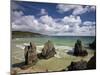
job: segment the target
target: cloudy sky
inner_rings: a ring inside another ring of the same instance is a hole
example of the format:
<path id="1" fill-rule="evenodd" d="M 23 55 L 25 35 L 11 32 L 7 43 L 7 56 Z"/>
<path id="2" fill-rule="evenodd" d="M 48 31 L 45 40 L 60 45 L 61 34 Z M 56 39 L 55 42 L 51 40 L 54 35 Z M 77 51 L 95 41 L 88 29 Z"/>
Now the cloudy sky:
<path id="1" fill-rule="evenodd" d="M 15 31 L 28 31 L 32 32 L 39 33 L 47 35 L 56 36 L 95 36 L 96 20 L 96 7 L 91 5 L 92 6 L 85 5 L 81 5 L 65 4 L 49 3 L 43 3 L 29 2 L 13 1 L 11 4 L 11 18 L 12 30 Z"/>

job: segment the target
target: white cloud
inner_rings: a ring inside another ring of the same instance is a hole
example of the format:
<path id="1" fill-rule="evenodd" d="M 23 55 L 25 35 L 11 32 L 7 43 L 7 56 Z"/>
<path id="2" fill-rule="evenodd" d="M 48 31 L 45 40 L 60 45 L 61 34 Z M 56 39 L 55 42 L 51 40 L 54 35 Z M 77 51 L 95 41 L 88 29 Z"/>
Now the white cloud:
<path id="1" fill-rule="evenodd" d="M 41 16 L 49 14 L 48 13 L 46 9 L 42 8 L 43 9 L 39 9 L 40 11 L 38 15 Z"/>
<path id="2" fill-rule="evenodd" d="M 40 15 L 44 15 L 48 14 L 45 8 L 44 10 L 43 7 L 40 11 Z"/>
<path id="3" fill-rule="evenodd" d="M 18 19 L 24 15 L 25 14 L 21 11 L 12 11 L 11 14 L 11 21 L 14 21 Z"/>
<path id="4" fill-rule="evenodd" d="M 95 6 L 89 6 L 77 5 L 70 5 L 62 4 L 58 4 L 57 6 L 58 12 L 62 13 L 70 11 L 72 11 L 72 15 L 80 15 L 90 11 L 94 11 L 95 10 Z"/>
<path id="5" fill-rule="evenodd" d="M 89 21 L 84 21 L 86 22 L 82 22 L 84 23 L 82 24 L 87 26 L 88 24 L 88 26 L 91 25 L 89 26 L 94 25 L 97 23 Z"/>
<path id="6" fill-rule="evenodd" d="M 42 16 L 40 17 L 40 21 L 44 24 L 48 24 L 48 25 L 52 26 L 52 23 L 54 23 L 54 21 L 52 17 L 47 15 Z"/>
<path id="7" fill-rule="evenodd" d="M 81 24 L 81 21 L 80 16 L 76 16 L 70 15 L 71 16 L 66 16 L 61 20 L 66 24 L 70 24 L 70 26 L 72 22 L 72 25 L 75 24 Z"/>
<path id="8" fill-rule="evenodd" d="M 44 15 L 40 15 L 42 16 L 37 19 L 37 18 L 34 17 L 36 16 L 30 15 L 25 16 L 22 11 L 18 12 L 19 11 L 13 11 L 13 13 L 16 13 L 11 16 L 15 18 L 11 18 L 15 20 L 12 20 L 12 30 L 28 31 L 35 32 L 48 35 L 70 35 L 79 36 L 83 36 L 87 35 L 87 36 L 91 35 L 91 36 L 95 35 L 95 26 L 95 22 L 88 21 L 82 22 L 81 18 L 79 17 L 81 16 L 73 16 L 75 15 L 66 16 L 62 18 L 61 17 L 58 22 L 58 19 L 54 19 L 53 17 L 46 15 L 48 14 Z M 93 23 L 94 25 L 92 25 Z"/>
<path id="9" fill-rule="evenodd" d="M 91 10 L 95 11 L 96 10 L 96 6 L 91 6 Z"/>
<path id="10" fill-rule="evenodd" d="M 34 16 L 30 15 L 27 16 L 21 15 L 21 12 L 18 12 L 16 11 L 17 14 L 15 14 L 11 17 L 15 17 L 13 18 L 12 19 L 12 29 L 15 30 L 20 30 L 27 31 L 31 31 L 36 30 L 34 31 L 38 30 L 38 22 L 35 18 Z M 15 11 L 13 12 L 15 13 Z M 13 19 L 14 19 L 14 20 L 13 21 Z"/>
<path id="11" fill-rule="evenodd" d="M 80 32 L 79 36 L 80 34 L 88 36 L 95 35 L 95 26 L 84 26 L 80 27 L 79 34 Z"/>
<path id="12" fill-rule="evenodd" d="M 89 11 L 89 6 L 84 6 L 86 7 L 80 6 L 79 6 L 75 8 L 72 13 L 74 15 L 79 15 L 85 13 Z"/>
<path id="13" fill-rule="evenodd" d="M 70 11 L 71 10 L 77 7 L 75 6 L 77 5 L 70 5 L 62 4 L 58 4 L 57 7 L 57 9 L 60 9 L 58 11 L 61 13 Z"/>

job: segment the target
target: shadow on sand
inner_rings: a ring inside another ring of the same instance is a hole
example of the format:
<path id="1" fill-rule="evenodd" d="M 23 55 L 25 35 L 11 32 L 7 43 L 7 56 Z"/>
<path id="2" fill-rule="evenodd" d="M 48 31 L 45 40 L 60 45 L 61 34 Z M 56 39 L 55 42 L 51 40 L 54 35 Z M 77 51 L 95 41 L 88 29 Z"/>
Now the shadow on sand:
<path id="1" fill-rule="evenodd" d="M 15 67 L 19 67 L 22 68 L 20 67 L 25 66 L 25 62 L 21 62 L 19 63 L 13 64 L 10 66 Z"/>

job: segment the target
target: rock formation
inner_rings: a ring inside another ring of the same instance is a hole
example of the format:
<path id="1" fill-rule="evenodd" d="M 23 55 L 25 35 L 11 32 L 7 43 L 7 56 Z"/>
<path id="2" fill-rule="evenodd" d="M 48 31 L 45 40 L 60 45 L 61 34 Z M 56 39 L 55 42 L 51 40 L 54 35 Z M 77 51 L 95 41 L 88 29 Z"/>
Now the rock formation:
<path id="1" fill-rule="evenodd" d="M 47 59 L 52 57 L 56 54 L 54 45 L 53 44 L 49 39 L 48 42 L 46 42 L 43 49 L 42 48 L 42 52 L 43 53 L 39 54 L 39 58 L 42 58 Z"/>
<path id="2" fill-rule="evenodd" d="M 82 60 L 81 61 L 75 62 L 71 62 L 71 63 L 68 67 L 68 71 L 79 70 L 83 70 L 87 69 L 87 62 Z"/>
<path id="3" fill-rule="evenodd" d="M 25 65 L 29 65 L 34 64 L 36 63 L 38 58 L 37 57 L 36 49 L 36 45 L 30 42 L 30 45 L 25 47 L 24 51 L 25 49 L 24 57 L 25 55 Z"/>
<path id="4" fill-rule="evenodd" d="M 88 62 L 83 60 L 75 62 L 71 62 L 71 64 L 67 67 L 68 69 L 68 71 L 81 70 L 94 69 L 96 69 L 96 53 L 94 53 L 94 57 L 93 55 Z M 67 69 L 66 68 L 61 71 L 66 71 Z"/>
<path id="5" fill-rule="evenodd" d="M 12 70 L 11 73 L 11 75 L 17 75 L 17 71 L 16 70 Z"/>
<path id="6" fill-rule="evenodd" d="M 89 47 L 93 49 L 96 49 L 96 38 L 90 45 L 89 43 Z"/>
<path id="7" fill-rule="evenodd" d="M 96 54 L 95 52 L 93 57 L 90 57 L 92 58 L 88 61 L 87 65 L 87 69 L 96 69 Z"/>
<path id="8" fill-rule="evenodd" d="M 15 68 L 11 68 L 11 75 L 18 75 L 18 73 L 21 69 L 17 67 Z"/>
<path id="9" fill-rule="evenodd" d="M 88 54 L 86 50 L 83 50 L 82 45 L 82 44 L 81 40 L 77 40 L 76 44 L 75 42 L 74 53 L 72 53 L 76 56 L 86 56 Z"/>

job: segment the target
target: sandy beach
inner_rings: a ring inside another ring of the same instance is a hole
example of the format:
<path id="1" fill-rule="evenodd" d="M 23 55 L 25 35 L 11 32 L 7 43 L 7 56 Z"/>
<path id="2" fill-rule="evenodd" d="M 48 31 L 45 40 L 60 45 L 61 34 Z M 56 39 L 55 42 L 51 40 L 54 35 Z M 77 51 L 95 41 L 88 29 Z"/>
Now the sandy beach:
<path id="1" fill-rule="evenodd" d="M 82 57 L 77 57 L 69 54 L 66 52 L 71 52 L 69 51 L 73 52 L 73 47 L 67 46 L 59 46 L 55 45 L 56 51 L 56 52 L 55 56 L 49 59 L 39 59 L 37 63 L 33 66 L 30 68 L 26 70 L 20 70 L 22 69 L 19 70 L 17 69 L 19 73 L 34 72 L 45 72 L 47 69 L 49 72 L 56 71 L 60 71 L 66 68 L 67 71 L 67 66 L 69 66 L 72 61 L 76 61 L 85 60 L 87 61 L 93 56 L 94 52 L 93 50 L 87 49 L 86 49 L 88 52 L 88 56 Z M 22 43 L 24 44 L 16 45 L 16 48 L 19 48 L 15 51 L 12 51 L 12 62 L 13 64 L 18 63 L 25 61 L 24 58 L 24 47 L 27 45 L 29 45 L 29 43 Z M 37 53 L 41 53 L 43 46 L 44 45 L 41 45 L 37 46 Z M 27 71 L 28 70 L 30 71 Z"/>

